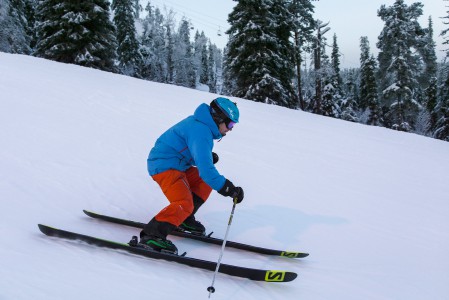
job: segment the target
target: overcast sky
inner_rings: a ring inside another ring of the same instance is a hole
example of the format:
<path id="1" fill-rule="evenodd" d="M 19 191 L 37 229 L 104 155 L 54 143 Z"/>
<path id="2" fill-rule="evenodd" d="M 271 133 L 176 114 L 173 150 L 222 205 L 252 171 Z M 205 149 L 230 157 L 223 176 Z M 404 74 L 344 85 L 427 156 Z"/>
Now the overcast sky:
<path id="1" fill-rule="evenodd" d="M 325 35 L 331 45 L 333 33 L 337 34 L 337 41 L 342 57 L 340 58 L 342 67 L 359 67 L 360 41 L 360 36 L 368 36 L 372 52 L 377 54 L 376 42 L 384 24 L 377 15 L 377 11 L 383 3 L 390 7 L 395 0 L 346 0 L 342 1 L 330 0 L 321 0 L 314 2 L 315 8 L 314 17 L 325 22 L 329 22 L 330 31 Z M 204 31 L 207 37 L 220 48 L 224 48 L 227 42 L 227 37 L 224 33 L 229 27 L 227 17 L 237 2 L 230 0 L 151 0 L 152 4 L 162 9 L 164 5 L 176 12 L 176 18 L 179 22 L 183 16 L 192 21 L 195 30 Z M 428 16 L 432 17 L 434 28 L 434 39 L 437 44 L 437 54 L 440 61 L 445 55 L 441 50 L 449 48 L 449 46 L 443 46 L 440 34 L 442 30 L 449 27 L 449 25 L 444 25 L 441 18 L 447 15 L 449 3 L 442 0 L 424 0 L 420 2 L 424 4 L 424 14 L 419 20 L 423 27 L 428 27 Z M 407 5 L 418 1 L 404 0 Z M 141 0 L 143 6 L 147 1 Z"/>

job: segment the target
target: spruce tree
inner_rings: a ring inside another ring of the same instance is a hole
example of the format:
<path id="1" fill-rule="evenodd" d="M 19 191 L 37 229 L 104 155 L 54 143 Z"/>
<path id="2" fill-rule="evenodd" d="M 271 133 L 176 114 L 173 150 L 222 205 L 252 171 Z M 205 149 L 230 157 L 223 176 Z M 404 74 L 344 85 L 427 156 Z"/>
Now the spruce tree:
<path id="1" fill-rule="evenodd" d="M 370 53 L 369 42 L 367 37 L 361 37 L 361 52 L 360 61 L 361 65 L 360 76 L 360 108 L 362 111 L 369 110 L 368 114 L 368 118 L 366 123 L 370 125 L 380 125 L 380 105 L 377 92 L 376 67 L 377 63 L 373 55 Z"/>
<path id="2" fill-rule="evenodd" d="M 447 77 L 445 81 L 441 87 L 441 94 L 438 102 L 435 108 L 436 113 L 438 117 L 436 122 L 435 127 L 434 137 L 449 142 L 449 72 L 447 72 Z"/>
<path id="3" fill-rule="evenodd" d="M 221 59 L 219 51 L 215 45 L 212 45 L 209 41 L 208 52 L 208 62 L 207 60 L 209 76 L 208 77 L 208 84 L 211 93 L 216 93 L 217 91 L 217 74 L 218 70 L 217 66 L 218 64 L 217 60 Z"/>
<path id="4" fill-rule="evenodd" d="M 243 0 L 238 2 L 229 16 L 228 20 L 231 26 L 227 33 L 230 37 L 228 44 L 226 63 L 229 76 L 235 78 L 235 87 L 232 91 L 232 95 L 243 98 L 292 108 L 298 106 L 292 84 L 294 65 L 294 51 L 290 39 L 293 28 L 293 17 L 288 10 L 288 2 L 280 0 Z"/>
<path id="5" fill-rule="evenodd" d="M 322 115 L 325 116 L 337 118 L 341 117 L 340 116 L 340 108 L 338 104 L 341 104 L 341 96 L 338 92 L 336 88 L 334 87 L 330 81 L 325 81 L 325 84 L 323 88 L 322 111 Z"/>
<path id="6" fill-rule="evenodd" d="M 207 46 L 208 40 L 203 32 L 200 33 L 196 31 L 193 44 L 193 54 L 194 58 L 193 58 L 195 70 L 196 73 L 199 78 L 199 82 L 203 84 L 207 84 L 208 73 L 207 68 L 208 70 L 207 59 L 208 54 L 207 51 Z M 206 73 L 204 75 L 203 69 Z"/>
<path id="7" fill-rule="evenodd" d="M 167 82 L 173 84 L 174 82 L 175 72 L 174 51 L 174 42 L 171 25 L 167 23 L 166 27 L 167 33 L 166 32 L 167 44 L 167 61 L 166 59 L 167 67 Z"/>
<path id="8" fill-rule="evenodd" d="M 209 82 L 209 74 L 210 76 L 209 70 L 208 51 L 207 45 L 205 43 L 202 47 L 201 54 L 201 68 L 200 83 L 205 84 L 207 85 Z"/>
<path id="9" fill-rule="evenodd" d="M 313 17 L 314 7 L 310 0 L 292 0 L 289 9 L 293 16 L 294 47 L 295 55 L 297 95 L 300 109 L 304 110 L 306 107 L 302 90 L 302 73 L 301 66 L 303 62 L 302 53 L 307 50 L 306 45 L 311 43 L 313 39 L 313 33 L 315 26 L 315 21 Z"/>
<path id="10" fill-rule="evenodd" d="M 334 33 L 330 60 L 326 53 L 324 43 L 322 47 L 321 67 L 320 74 L 324 83 L 322 101 L 322 108 L 321 115 L 337 118 L 341 118 L 343 111 L 343 103 L 344 101 L 342 93 L 342 79 L 340 73 L 340 63 L 339 59 L 340 55 L 336 36 Z M 345 107 L 348 111 L 345 115 L 345 119 L 349 118 L 350 112 L 352 109 L 352 102 L 347 102 Z"/>
<path id="11" fill-rule="evenodd" d="M 435 133 L 434 134 L 435 138 L 445 141 L 449 142 L 449 103 L 444 103 L 445 107 L 443 108 L 442 106 L 441 111 L 441 115 L 437 122 L 436 127 Z"/>
<path id="12" fill-rule="evenodd" d="M 367 85 L 368 84 L 366 70 L 364 70 L 364 64 L 369 60 L 370 56 L 370 48 L 369 41 L 367 36 L 362 36 L 360 39 L 360 48 L 361 52 L 360 57 L 360 66 L 361 70 L 360 87 L 360 99 L 359 108 L 363 111 L 367 109 L 368 90 Z"/>
<path id="13" fill-rule="evenodd" d="M 339 118 L 341 113 L 341 104 L 342 98 L 337 86 L 339 84 L 335 81 L 335 72 L 333 62 L 326 53 L 324 43 L 322 48 L 321 55 L 321 62 L 320 75 L 324 83 L 323 87 L 322 96 L 322 108 L 321 113 L 322 115 L 337 118 Z"/>
<path id="14" fill-rule="evenodd" d="M 428 28 L 424 29 L 425 34 L 421 41 L 421 46 L 419 50 L 422 56 L 424 65 L 424 69 L 419 79 L 420 86 L 422 91 L 422 106 L 420 115 L 428 117 L 428 120 L 424 120 L 424 122 L 428 123 L 427 130 L 422 130 L 424 135 L 433 132 L 438 117 L 435 112 L 435 108 L 437 103 L 437 59 L 435 50 L 436 46 L 433 36 L 433 23 L 430 16 L 428 22 Z"/>
<path id="15" fill-rule="evenodd" d="M 27 18 L 27 12 L 26 10 L 28 6 L 27 0 L 0 0 L 0 51 L 11 53 L 29 54 L 31 50 L 30 44 L 32 39 L 30 33 L 33 31 L 29 28 L 33 24 L 29 24 Z"/>
<path id="16" fill-rule="evenodd" d="M 321 114 L 323 113 L 322 105 L 323 99 L 323 80 L 326 81 L 326 69 L 329 65 L 327 61 L 327 56 L 325 53 L 326 37 L 325 39 L 324 34 L 330 30 L 329 23 L 330 22 L 325 23 L 320 20 L 316 20 L 315 23 L 316 35 L 313 40 L 312 44 L 313 54 L 313 63 L 314 69 L 312 74 L 315 80 L 315 94 L 313 100 L 311 101 L 310 108 L 314 113 Z"/>
<path id="17" fill-rule="evenodd" d="M 232 95 L 233 91 L 237 90 L 236 81 L 235 77 L 233 76 L 227 63 L 228 59 L 227 60 L 228 53 L 228 49 L 226 46 L 223 51 L 223 57 L 222 76 L 223 84 L 222 88 L 221 93 L 225 95 Z"/>
<path id="18" fill-rule="evenodd" d="M 140 38 L 140 51 L 142 59 L 141 72 L 142 78 L 153 81 L 167 83 L 168 81 L 168 62 L 167 64 L 168 48 L 165 41 L 169 39 L 167 35 L 169 32 L 165 29 L 168 25 L 166 20 L 158 8 L 154 8 L 149 2 L 144 10 L 148 13 L 142 22 L 143 30 L 142 36 Z"/>
<path id="19" fill-rule="evenodd" d="M 190 40 L 190 25 L 187 20 L 183 19 L 180 26 L 178 30 L 177 37 L 175 41 L 174 56 L 174 66 L 176 74 L 175 79 L 176 86 L 177 85 L 193 88 L 196 86 L 196 74 L 193 61 L 194 60 L 192 44 Z"/>
<path id="20" fill-rule="evenodd" d="M 341 111 L 340 118 L 347 121 L 355 122 L 359 122 L 359 117 L 357 112 L 358 94 L 358 84 L 359 70 L 351 68 L 350 69 L 346 69 L 341 72 L 343 85 L 342 86 L 342 98 L 340 106 Z"/>
<path id="21" fill-rule="evenodd" d="M 396 0 L 392 7 L 387 7 L 383 4 L 378 12 L 378 16 L 386 23 L 380 35 L 377 45 L 380 50 L 378 55 L 379 67 L 379 78 L 382 79 L 380 85 L 382 92 L 383 105 L 387 106 L 388 112 L 388 117 L 392 123 L 392 128 L 404 131 L 412 131 L 414 128 L 415 120 L 419 107 L 416 97 L 416 89 L 421 68 L 420 64 L 421 58 L 416 52 L 424 33 L 417 20 L 422 14 L 422 4 L 418 2 L 408 6 L 404 4 L 404 0 Z"/>
<path id="22" fill-rule="evenodd" d="M 377 61 L 372 54 L 362 67 L 363 69 L 363 75 L 365 79 L 366 85 L 365 87 L 366 91 L 366 99 L 367 107 L 369 110 L 369 114 L 367 124 L 379 126 L 382 121 L 381 114 L 381 110 L 380 103 L 378 95 L 378 90 L 376 76 Z"/>
<path id="23" fill-rule="evenodd" d="M 424 29 L 424 34 L 420 41 L 419 47 L 419 51 L 421 55 L 424 65 L 424 69 L 420 77 L 420 84 L 425 90 L 431 85 L 430 83 L 436 78 L 437 74 L 437 67 L 436 44 L 433 38 L 433 24 L 432 19 L 433 18 L 429 17 L 428 22 L 428 28 Z"/>
<path id="24" fill-rule="evenodd" d="M 444 70 L 445 75 L 445 79 L 439 88 L 438 91 L 437 103 L 431 115 L 438 117 L 435 126 L 434 137 L 449 142 L 449 69 L 447 66 Z M 440 33 L 444 40 L 443 45 L 449 45 L 449 28 L 446 28 Z M 448 10 L 445 17 L 443 17 L 445 25 L 449 25 L 449 10 Z M 446 59 L 449 59 L 449 50 L 446 50 Z"/>
<path id="25" fill-rule="evenodd" d="M 339 51 L 338 43 L 337 42 L 337 37 L 334 33 L 333 40 L 331 56 L 331 62 L 333 71 L 332 82 L 332 83 L 337 90 L 337 91 L 341 92 L 342 90 L 342 83 L 343 85 L 342 79 L 340 73 L 340 59 L 341 55 Z"/>
<path id="26" fill-rule="evenodd" d="M 140 77 L 139 70 L 142 64 L 142 58 L 139 49 L 139 44 L 136 37 L 136 30 L 134 22 L 135 4 L 132 0 L 112 0 L 112 8 L 115 13 L 113 18 L 116 28 L 116 33 L 118 46 L 117 51 L 119 63 L 119 68 L 122 74 L 133 76 Z"/>
<path id="27" fill-rule="evenodd" d="M 142 58 L 142 64 L 140 68 L 140 73 L 143 79 L 154 80 L 153 75 L 154 67 L 152 66 L 154 57 L 153 52 L 153 43 L 154 39 L 153 34 L 154 29 L 153 28 L 154 17 L 153 8 L 149 2 L 145 8 L 147 14 L 142 21 L 142 35 L 139 37 L 140 43 L 139 51 Z"/>
<path id="28" fill-rule="evenodd" d="M 25 0 L 25 17 L 27 21 L 28 25 L 26 31 L 27 34 L 30 38 L 30 43 L 31 53 L 33 52 L 37 42 L 37 37 L 35 28 L 36 20 L 36 9 L 38 0 Z"/>
<path id="29" fill-rule="evenodd" d="M 37 30 L 38 40 L 35 55 L 46 58 L 66 63 L 71 63 L 103 70 L 108 71 L 115 71 L 114 60 L 116 56 L 115 50 L 116 48 L 115 29 L 110 20 L 109 2 L 106 0 L 86 0 L 82 1 L 58 0 L 47 0 L 40 1 L 37 7 Z"/>
<path id="30" fill-rule="evenodd" d="M 429 133 L 434 131 L 438 117 L 438 113 L 436 109 L 438 101 L 438 88 L 437 90 L 438 84 L 437 77 L 435 76 L 430 79 L 428 87 L 424 90 L 425 105 L 422 109 L 426 109 L 429 116 L 429 127 L 428 129 Z"/>

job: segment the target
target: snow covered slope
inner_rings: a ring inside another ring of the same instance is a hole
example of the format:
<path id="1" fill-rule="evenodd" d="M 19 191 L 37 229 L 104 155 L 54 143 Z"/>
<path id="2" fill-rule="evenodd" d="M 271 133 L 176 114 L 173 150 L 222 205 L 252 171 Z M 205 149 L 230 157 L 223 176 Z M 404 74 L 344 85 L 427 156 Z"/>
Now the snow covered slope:
<path id="1" fill-rule="evenodd" d="M 241 111 L 241 123 L 213 149 L 220 155 L 218 170 L 232 181 L 245 189 L 245 200 L 237 207 L 229 239 L 266 247 L 310 252 L 309 258 L 296 260 L 268 257 L 226 248 L 222 262 L 266 269 L 287 269 L 300 274 L 295 282 L 282 284 L 259 283 L 218 274 L 212 299 L 346 299 L 449 299 L 449 143 L 414 135 L 327 118 L 311 114 L 235 98 Z M 90 219 L 82 213 L 83 209 L 146 222 L 166 204 L 163 194 L 147 174 L 146 158 L 157 137 L 170 126 L 193 112 L 200 103 L 209 103 L 216 95 L 184 88 L 144 81 L 90 69 L 25 56 L 0 53 L 0 300 L 40 299 L 206 299 L 213 273 L 162 261 L 152 260 L 74 242 L 46 237 L 38 231 L 37 223 L 125 242 L 139 231 Z M 216 237 L 224 236 L 232 202 L 214 192 L 197 216 Z M 191 256 L 216 261 L 221 247 L 173 237 L 174 244 Z"/>

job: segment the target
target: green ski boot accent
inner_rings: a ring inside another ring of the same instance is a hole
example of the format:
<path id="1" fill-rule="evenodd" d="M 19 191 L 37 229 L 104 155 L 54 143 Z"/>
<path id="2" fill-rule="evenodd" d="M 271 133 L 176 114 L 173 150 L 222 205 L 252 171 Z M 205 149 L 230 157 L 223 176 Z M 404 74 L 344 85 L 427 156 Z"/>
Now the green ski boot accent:
<path id="1" fill-rule="evenodd" d="M 140 245 L 147 249 L 152 250 L 159 252 L 171 253 L 176 255 L 178 254 L 178 250 L 176 246 L 169 240 L 159 237 L 144 237 L 140 239 L 139 245 Z"/>
<path id="2" fill-rule="evenodd" d="M 185 232 L 189 232 L 196 235 L 200 235 L 204 236 L 206 231 L 205 227 L 200 223 L 202 222 L 197 221 L 194 216 L 189 216 L 178 228 L 178 230 Z"/>

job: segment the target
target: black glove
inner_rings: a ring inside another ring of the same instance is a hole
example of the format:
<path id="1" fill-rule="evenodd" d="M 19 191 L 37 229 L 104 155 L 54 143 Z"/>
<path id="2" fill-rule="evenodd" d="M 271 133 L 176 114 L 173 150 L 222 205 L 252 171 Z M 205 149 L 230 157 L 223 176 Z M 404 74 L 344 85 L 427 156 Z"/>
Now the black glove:
<path id="1" fill-rule="evenodd" d="M 217 192 L 221 194 L 221 195 L 230 197 L 234 200 L 235 198 L 237 201 L 237 203 L 239 203 L 243 200 L 244 196 L 244 193 L 242 188 L 240 187 L 235 187 L 233 184 L 233 183 L 226 179 L 224 186 Z"/>
<path id="2" fill-rule="evenodd" d="M 237 203 L 243 202 L 242 201 L 244 197 L 244 192 L 242 188 L 240 187 L 236 187 L 235 190 L 235 192 L 233 196 L 231 197 L 234 199 L 236 199 Z"/>
<path id="3" fill-rule="evenodd" d="M 212 152 L 213 165 L 214 164 L 215 164 L 219 161 L 219 157 L 216 153 Z"/>

